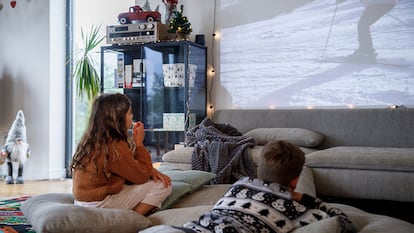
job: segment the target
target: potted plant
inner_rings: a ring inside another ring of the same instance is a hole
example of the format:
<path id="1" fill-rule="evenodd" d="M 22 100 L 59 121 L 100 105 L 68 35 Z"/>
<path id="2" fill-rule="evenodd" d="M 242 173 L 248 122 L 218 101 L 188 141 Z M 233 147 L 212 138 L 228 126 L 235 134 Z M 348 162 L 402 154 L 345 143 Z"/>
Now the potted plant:
<path id="1" fill-rule="evenodd" d="M 88 100 L 92 100 L 100 91 L 100 79 L 97 71 L 95 67 L 95 60 L 93 59 L 92 52 L 105 38 L 105 36 L 99 36 L 99 33 L 101 26 L 92 26 L 90 32 L 86 36 L 81 28 L 81 36 L 84 47 L 80 48 L 74 59 L 74 70 L 72 76 L 76 79 L 77 95 L 82 98 L 86 96 Z"/>

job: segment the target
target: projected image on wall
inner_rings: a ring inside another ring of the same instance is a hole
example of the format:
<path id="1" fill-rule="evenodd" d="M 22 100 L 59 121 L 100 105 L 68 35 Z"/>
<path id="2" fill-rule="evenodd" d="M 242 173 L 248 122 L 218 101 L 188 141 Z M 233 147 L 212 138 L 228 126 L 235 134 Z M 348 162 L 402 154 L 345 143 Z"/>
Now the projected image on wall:
<path id="1" fill-rule="evenodd" d="M 238 108 L 319 107 L 332 106 L 355 107 L 401 105 L 414 106 L 414 0 L 401 0 L 394 4 L 377 4 L 391 2 L 387 0 L 376 0 L 368 1 L 350 0 L 338 2 L 334 0 L 317 0 L 313 1 L 297 0 L 286 1 L 272 0 L 249 1 L 245 0 L 221 0 L 220 11 L 221 24 L 220 51 L 220 72 L 221 83 L 231 96 L 233 106 Z"/>

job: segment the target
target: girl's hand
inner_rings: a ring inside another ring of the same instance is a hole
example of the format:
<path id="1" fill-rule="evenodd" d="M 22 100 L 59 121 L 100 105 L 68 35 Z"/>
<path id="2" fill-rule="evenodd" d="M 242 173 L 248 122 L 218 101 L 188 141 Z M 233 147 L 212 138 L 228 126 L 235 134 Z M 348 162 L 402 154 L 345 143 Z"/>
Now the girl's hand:
<path id="1" fill-rule="evenodd" d="M 157 169 L 153 168 L 152 171 L 152 175 L 151 173 L 152 179 L 156 182 L 160 181 L 165 185 L 163 186 L 167 187 L 171 185 L 171 178 L 168 176 L 158 171 Z"/>
<path id="2" fill-rule="evenodd" d="M 144 124 L 141 122 L 135 122 L 133 126 L 133 137 L 135 142 L 137 146 L 143 146 L 143 143 L 145 135 L 144 128 Z"/>

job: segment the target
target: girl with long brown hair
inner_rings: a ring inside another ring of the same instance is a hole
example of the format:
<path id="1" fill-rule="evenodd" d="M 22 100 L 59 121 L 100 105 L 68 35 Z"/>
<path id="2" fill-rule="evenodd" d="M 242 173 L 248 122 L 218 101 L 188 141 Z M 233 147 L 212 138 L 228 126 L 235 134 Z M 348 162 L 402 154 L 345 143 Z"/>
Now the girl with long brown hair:
<path id="1" fill-rule="evenodd" d="M 127 96 L 119 94 L 102 94 L 94 100 L 87 128 L 78 145 L 70 165 L 73 182 L 73 192 L 75 199 L 75 204 L 88 207 L 109 208 L 131 209 L 142 215 L 147 215 L 160 206 L 171 192 L 171 181 L 169 177 L 161 173 L 152 166 L 151 157 L 143 143 L 144 137 L 144 125 L 140 122 L 132 123 L 131 103 Z M 128 129 L 132 127 L 132 138 L 128 136 Z"/>

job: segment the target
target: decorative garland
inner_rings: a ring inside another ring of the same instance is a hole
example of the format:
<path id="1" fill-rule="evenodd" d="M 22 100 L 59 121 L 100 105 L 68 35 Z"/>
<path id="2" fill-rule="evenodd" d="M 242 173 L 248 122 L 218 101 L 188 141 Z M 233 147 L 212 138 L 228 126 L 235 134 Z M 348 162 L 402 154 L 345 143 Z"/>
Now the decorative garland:
<path id="1" fill-rule="evenodd" d="M 16 0 L 12 0 L 11 2 L 10 0 L 10 7 L 14 9 L 17 5 L 17 1 Z M 0 12 L 4 7 L 4 5 L 1 1 L 0 4 Z M 30 3 L 32 1 L 30 0 L 26 0 L 26 2 Z"/>

